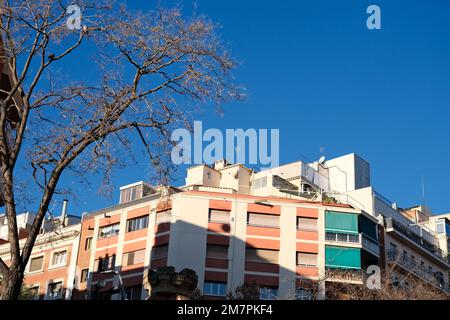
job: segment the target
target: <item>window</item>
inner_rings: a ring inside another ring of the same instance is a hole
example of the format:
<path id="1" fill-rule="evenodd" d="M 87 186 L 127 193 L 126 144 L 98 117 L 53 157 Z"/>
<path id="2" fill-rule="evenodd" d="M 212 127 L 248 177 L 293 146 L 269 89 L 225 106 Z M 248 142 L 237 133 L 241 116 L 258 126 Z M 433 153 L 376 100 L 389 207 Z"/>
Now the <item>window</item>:
<path id="1" fill-rule="evenodd" d="M 85 247 L 85 251 L 90 250 L 92 246 L 92 237 L 88 237 L 87 239 L 86 237 Z"/>
<path id="2" fill-rule="evenodd" d="M 139 217 L 132 219 L 129 220 L 128 219 L 126 228 L 127 232 L 130 232 L 147 228 L 148 224 L 148 215 L 144 215 L 146 216 Z"/>
<path id="3" fill-rule="evenodd" d="M 116 256 L 114 255 L 110 255 L 112 256 L 106 256 L 97 260 L 97 264 L 98 263 L 96 270 L 97 268 L 98 272 L 102 272 L 106 271 L 111 270 L 115 267 L 115 260 Z"/>
<path id="4" fill-rule="evenodd" d="M 100 239 L 115 236 L 119 234 L 119 224 L 117 223 L 118 224 L 114 224 L 106 226 L 100 228 L 99 232 L 99 236 L 98 236 Z"/>
<path id="5" fill-rule="evenodd" d="M 66 263 L 67 255 L 67 251 L 62 251 L 58 252 L 54 252 L 53 254 L 52 261 L 52 266 L 63 265 L 67 264 Z"/>
<path id="6" fill-rule="evenodd" d="M 251 225 L 266 227 L 279 228 L 279 216 L 275 215 L 261 214 L 252 213 L 248 213 L 247 222 L 250 226 Z"/>
<path id="7" fill-rule="evenodd" d="M 126 300 L 141 300 L 142 286 L 143 285 L 135 285 L 137 286 L 126 287 L 125 290 L 126 296 Z"/>
<path id="8" fill-rule="evenodd" d="M 203 293 L 204 295 L 215 296 L 226 296 L 226 287 L 227 287 L 226 283 L 215 282 L 211 282 L 205 281 L 204 284 L 203 289 Z"/>
<path id="9" fill-rule="evenodd" d="M 83 269 L 81 272 L 80 283 L 86 283 L 87 281 L 87 280 L 89 269 Z"/>
<path id="10" fill-rule="evenodd" d="M 43 268 L 43 264 L 44 256 L 40 256 L 40 257 L 31 258 L 30 261 L 29 272 L 34 272 L 41 271 Z"/>
<path id="11" fill-rule="evenodd" d="M 260 289 L 260 300 L 274 300 L 278 299 L 278 288 L 262 287 Z"/>
<path id="12" fill-rule="evenodd" d="M 39 300 L 39 285 L 36 285 L 29 288 L 29 290 L 30 296 L 32 300 Z"/>
<path id="13" fill-rule="evenodd" d="M 408 254 L 406 250 L 403 250 L 402 252 L 402 256 L 403 260 L 406 260 L 408 258 Z"/>
<path id="14" fill-rule="evenodd" d="M 129 202 L 137 199 L 140 194 L 142 194 L 142 185 L 138 185 L 140 186 L 131 187 L 126 189 L 121 190 L 120 202 L 123 203 Z"/>
<path id="15" fill-rule="evenodd" d="M 172 221 L 171 220 L 171 210 L 166 210 L 164 211 L 158 212 L 156 215 L 156 224 L 160 224 L 168 222 Z"/>
<path id="16" fill-rule="evenodd" d="M 143 263 L 145 258 L 145 249 L 141 249 L 143 250 L 139 250 L 131 252 L 125 253 L 123 256 L 123 265 L 126 266 L 133 265 L 141 263 Z"/>
<path id="17" fill-rule="evenodd" d="M 313 294 L 311 290 L 309 289 L 301 288 L 297 288 L 295 294 L 295 299 L 298 300 L 313 300 Z"/>
<path id="18" fill-rule="evenodd" d="M 168 253 L 168 245 L 162 245 L 164 246 L 159 246 L 153 247 L 152 252 L 152 259 L 162 259 L 167 257 Z"/>
<path id="19" fill-rule="evenodd" d="M 279 252 L 280 251 L 271 250 L 259 249 L 251 248 L 247 248 L 246 251 L 246 262 L 268 263 L 277 264 L 278 264 Z"/>
<path id="20" fill-rule="evenodd" d="M 317 230 L 317 219 L 311 218 L 309 218 L 297 217 L 297 227 L 298 229 L 313 230 Z"/>
<path id="21" fill-rule="evenodd" d="M 254 180 L 253 183 L 253 187 L 255 190 L 261 188 L 263 188 L 267 186 L 267 176 L 265 177 L 259 178 Z"/>
<path id="22" fill-rule="evenodd" d="M 445 233 L 445 220 L 443 219 L 441 219 L 436 221 L 436 232 L 439 234 Z"/>
<path id="23" fill-rule="evenodd" d="M 208 221 L 223 223 L 230 223 L 230 213 L 229 211 L 209 209 Z"/>
<path id="24" fill-rule="evenodd" d="M 47 295 L 48 297 L 54 299 L 63 297 L 62 296 L 62 281 L 60 281 L 58 282 L 50 283 L 48 286 Z"/>
<path id="25" fill-rule="evenodd" d="M 209 259 L 218 259 L 227 260 L 228 258 L 228 246 L 211 245 L 207 245 L 207 250 L 206 257 Z"/>
<path id="26" fill-rule="evenodd" d="M 297 265 L 304 266 L 312 267 L 313 266 L 317 266 L 317 254 L 305 253 L 297 252 Z"/>

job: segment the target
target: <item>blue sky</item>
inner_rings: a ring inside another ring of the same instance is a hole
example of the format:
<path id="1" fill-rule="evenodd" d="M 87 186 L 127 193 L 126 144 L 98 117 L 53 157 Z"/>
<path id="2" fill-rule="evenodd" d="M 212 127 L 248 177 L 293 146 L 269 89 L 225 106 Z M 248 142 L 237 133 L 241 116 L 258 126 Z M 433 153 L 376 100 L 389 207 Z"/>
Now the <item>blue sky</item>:
<path id="1" fill-rule="evenodd" d="M 246 102 L 226 104 L 223 119 L 211 111 L 198 118 L 206 128 L 280 128 L 280 164 L 303 159 L 317 160 L 322 152 L 328 159 L 355 152 L 371 163 L 372 183 L 382 194 L 404 207 L 422 202 L 422 176 L 425 183 L 425 203 L 436 213 L 450 212 L 449 190 L 450 172 L 450 125 L 450 2 L 444 0 L 400 1 L 373 1 L 357 0 L 327 1 L 323 0 L 305 1 L 223 1 L 197 0 L 198 11 L 204 13 L 223 26 L 219 35 L 228 42 L 234 57 L 241 63 L 235 73 L 239 82 L 245 85 L 249 96 Z M 106 199 L 88 192 L 71 205 L 71 212 L 79 213 L 107 206 L 118 202 L 118 187 L 139 180 L 146 180 L 146 162 L 144 158 L 141 164 L 116 173 L 113 180 L 117 188 L 114 199 Z M 366 8 L 373 3 L 381 7 L 382 30 L 367 30 L 366 25 Z M 156 1 L 130 1 L 130 8 L 151 9 Z M 192 1 L 164 1 L 164 5 L 180 2 L 188 13 L 192 7 Z M 184 171 L 180 170 L 174 180 L 175 184 L 183 184 Z"/>

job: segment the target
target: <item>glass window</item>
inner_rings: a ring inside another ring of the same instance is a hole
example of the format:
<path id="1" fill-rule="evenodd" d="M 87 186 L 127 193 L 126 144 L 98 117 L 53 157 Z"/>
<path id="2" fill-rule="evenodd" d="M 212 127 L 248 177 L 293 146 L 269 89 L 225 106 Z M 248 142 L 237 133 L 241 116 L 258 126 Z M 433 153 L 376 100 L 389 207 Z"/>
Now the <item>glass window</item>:
<path id="1" fill-rule="evenodd" d="M 317 230 L 317 219 L 311 218 L 309 218 L 297 217 L 297 227 L 298 229 L 313 230 Z"/>
<path id="2" fill-rule="evenodd" d="M 168 245 L 161 245 L 163 246 L 159 246 L 153 247 L 152 252 L 152 259 L 159 259 L 166 258 L 168 254 Z"/>
<path id="3" fill-rule="evenodd" d="M 220 259 L 227 260 L 228 258 L 228 246 L 211 245 L 207 245 L 207 250 L 206 257 L 210 259 Z"/>
<path id="4" fill-rule="evenodd" d="M 246 251 L 246 262 L 268 263 L 277 264 L 278 264 L 279 255 L 279 251 L 271 250 L 259 249 L 251 248 L 247 248 Z"/>
<path id="5" fill-rule="evenodd" d="M 126 266 L 133 265 L 141 263 L 143 263 L 145 258 L 145 249 L 141 249 L 143 250 L 139 250 L 126 253 L 123 256 L 123 265 Z"/>
<path id="6" fill-rule="evenodd" d="M 66 262 L 67 255 L 67 251 L 61 251 L 59 252 L 54 252 L 53 255 L 52 261 L 52 265 L 64 265 Z"/>
<path id="7" fill-rule="evenodd" d="M 126 299 L 129 300 L 141 300 L 142 286 L 143 285 L 135 285 L 137 286 L 126 287 L 125 289 L 126 295 Z"/>
<path id="8" fill-rule="evenodd" d="M 33 272 L 40 271 L 43 269 L 43 264 L 44 256 L 40 256 L 40 257 L 31 258 L 30 261 L 30 263 L 29 272 Z"/>
<path id="9" fill-rule="evenodd" d="M 114 255 L 110 255 L 112 256 L 106 256 L 97 260 L 98 265 L 97 268 L 98 272 L 102 272 L 114 269 L 115 265 L 115 260 L 116 256 Z"/>
<path id="10" fill-rule="evenodd" d="M 204 283 L 203 292 L 204 295 L 215 296 L 226 296 L 226 287 L 227 287 L 226 283 L 214 282 L 205 281 Z"/>
<path id="11" fill-rule="evenodd" d="M 295 294 L 295 299 L 298 300 L 313 300 L 313 294 L 312 290 L 303 288 L 297 288 Z"/>
<path id="12" fill-rule="evenodd" d="M 38 286 L 33 286 L 29 288 L 30 295 L 32 300 L 38 300 L 39 298 L 39 286 L 37 285 Z"/>
<path id="13" fill-rule="evenodd" d="M 248 213 L 248 217 L 247 221 L 249 225 L 252 225 L 264 227 L 268 227 L 279 228 L 279 216 L 275 215 L 261 214 L 252 213 Z"/>
<path id="14" fill-rule="evenodd" d="M 219 210 L 210 209 L 209 211 L 209 215 L 208 217 L 209 221 L 215 222 L 226 223 L 230 223 L 230 213 L 229 211 Z"/>
<path id="15" fill-rule="evenodd" d="M 86 237 L 85 248 L 86 251 L 91 249 L 92 245 L 92 237 L 88 237 L 87 239 Z"/>
<path id="16" fill-rule="evenodd" d="M 80 283 L 86 283 L 87 281 L 87 280 L 89 269 L 83 269 L 81 272 Z"/>
<path id="17" fill-rule="evenodd" d="M 50 298 L 61 298 L 62 296 L 62 281 L 57 282 L 51 283 L 48 285 L 47 296 Z"/>
<path id="18" fill-rule="evenodd" d="M 274 300 L 278 299 L 278 288 L 265 287 L 261 287 L 260 290 L 260 299 L 263 300 Z"/>
<path id="19" fill-rule="evenodd" d="M 171 221 L 171 216 L 172 218 L 171 211 L 172 210 L 167 210 L 159 212 L 156 215 L 156 224 L 166 223 Z"/>
<path id="20" fill-rule="evenodd" d="M 143 216 L 127 220 L 127 227 L 126 225 L 127 232 L 130 232 L 147 228 L 148 224 L 148 215 L 144 215 L 146 216 Z"/>
<path id="21" fill-rule="evenodd" d="M 305 253 L 297 252 L 297 265 L 306 266 L 317 266 L 317 254 Z"/>
<path id="22" fill-rule="evenodd" d="M 119 230 L 120 228 L 118 223 L 116 224 L 114 224 L 102 227 L 99 230 L 99 236 L 98 236 L 100 239 L 115 236 L 119 234 Z"/>
<path id="23" fill-rule="evenodd" d="M 441 219 L 443 220 L 437 220 L 436 225 L 436 232 L 439 234 L 445 233 L 445 220 Z"/>

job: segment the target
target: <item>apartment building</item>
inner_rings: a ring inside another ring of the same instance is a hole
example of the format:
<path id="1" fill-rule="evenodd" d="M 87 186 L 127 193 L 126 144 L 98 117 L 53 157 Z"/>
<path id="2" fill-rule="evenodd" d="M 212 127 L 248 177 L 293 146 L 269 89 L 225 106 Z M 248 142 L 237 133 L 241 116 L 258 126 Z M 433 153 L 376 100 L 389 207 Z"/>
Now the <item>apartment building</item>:
<path id="1" fill-rule="evenodd" d="M 327 281 L 351 281 L 361 284 L 364 266 L 378 263 L 377 257 L 362 239 L 377 236 L 376 223 L 370 216 L 348 205 L 323 203 L 305 200 L 255 196 L 228 192 L 173 189 L 169 192 L 160 190 L 134 199 L 126 198 L 125 194 L 139 194 L 129 189 L 146 187 L 141 183 L 122 189 L 121 202 L 116 206 L 91 213 L 83 219 L 78 263 L 79 281 L 73 297 L 105 297 L 113 293 L 112 298 L 119 299 L 121 294 L 117 290 L 121 280 L 128 299 L 145 299 L 148 295 L 145 278 L 145 269 L 171 265 L 177 270 L 191 268 L 198 274 L 198 288 L 209 298 L 225 298 L 226 293 L 235 290 L 241 283 L 254 281 L 262 287 L 261 298 L 276 299 L 312 298 L 313 294 L 324 297 Z M 326 278 L 329 270 L 337 268 L 356 271 L 351 279 Z"/>
<path id="2" fill-rule="evenodd" d="M 120 188 L 119 204 L 84 214 L 80 224 L 71 226 L 79 232 L 72 239 L 70 251 L 67 243 L 59 244 L 57 249 L 67 246 L 67 277 L 62 280 L 60 297 L 76 299 L 148 299 L 151 288 L 147 276 L 147 270 L 171 265 L 178 271 L 187 268 L 194 270 L 198 277 L 198 288 L 209 299 L 221 299 L 244 283 L 255 282 L 261 287 L 260 299 L 324 299 L 329 286 L 335 281 L 362 285 L 367 277 L 366 269 L 372 265 L 393 269 L 393 282 L 407 287 L 406 279 L 412 275 L 425 281 L 443 292 L 448 292 L 449 264 L 448 256 L 450 227 L 448 215 L 435 216 L 424 206 L 402 209 L 375 191 L 370 182 L 370 165 L 357 155 L 351 154 L 339 158 L 308 163 L 300 161 L 258 172 L 241 165 L 218 161 L 212 165 L 199 165 L 187 169 L 185 185 L 180 187 L 151 186 L 141 181 Z M 53 253 L 45 253 L 39 282 L 32 272 L 25 277 L 28 284 L 39 283 L 39 291 L 44 299 L 54 290 L 48 285 L 58 279 L 50 265 Z M 37 247 L 33 257 L 39 258 L 45 250 Z"/>
<path id="3" fill-rule="evenodd" d="M 79 217 L 66 214 L 67 202 L 65 201 L 63 207 L 63 214 L 58 218 L 50 218 L 45 220 L 41 231 L 37 238 L 28 264 L 25 271 L 24 283 L 30 290 L 36 300 L 71 299 L 75 281 L 76 267 L 77 269 L 76 260 L 79 248 L 80 230 L 81 225 Z M 6 217 L 2 216 L 0 219 L 0 256 L 7 265 L 10 259 L 10 247 L 7 238 L 7 226 Z M 24 244 L 30 227 L 35 215 L 31 213 L 25 213 L 17 215 L 20 242 L 19 243 L 21 249 Z"/>

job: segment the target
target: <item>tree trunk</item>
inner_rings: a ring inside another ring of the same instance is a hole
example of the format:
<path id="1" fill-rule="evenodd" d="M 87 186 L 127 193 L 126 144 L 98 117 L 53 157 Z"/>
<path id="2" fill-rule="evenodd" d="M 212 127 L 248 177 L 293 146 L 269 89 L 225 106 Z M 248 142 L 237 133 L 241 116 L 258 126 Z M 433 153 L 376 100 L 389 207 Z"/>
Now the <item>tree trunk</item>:
<path id="1" fill-rule="evenodd" d="M 21 290 L 23 280 L 24 276 L 23 271 L 22 273 L 19 268 L 15 270 L 10 270 L 9 274 L 4 276 L 2 282 L 2 286 L 0 290 L 0 300 L 18 300 Z"/>

